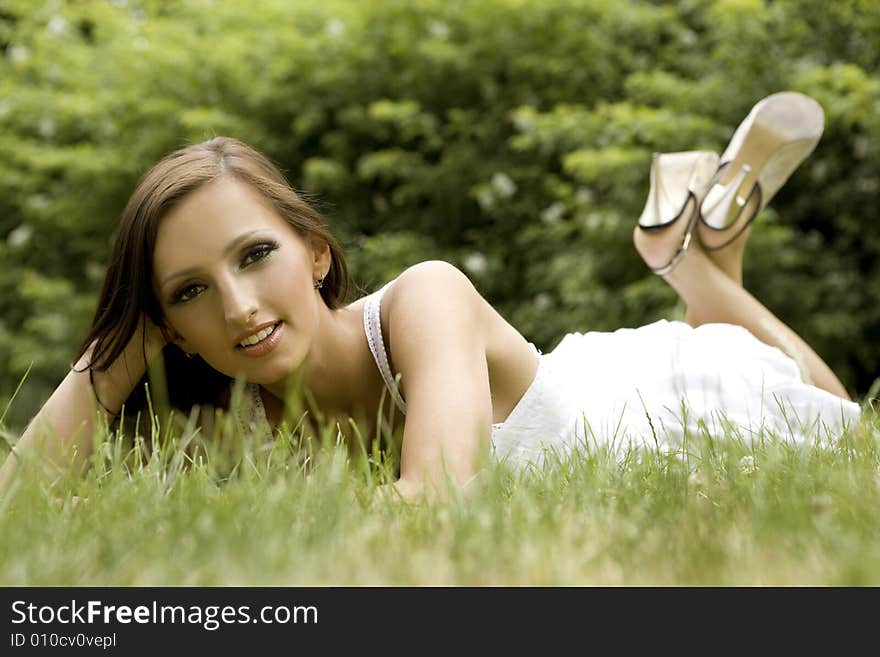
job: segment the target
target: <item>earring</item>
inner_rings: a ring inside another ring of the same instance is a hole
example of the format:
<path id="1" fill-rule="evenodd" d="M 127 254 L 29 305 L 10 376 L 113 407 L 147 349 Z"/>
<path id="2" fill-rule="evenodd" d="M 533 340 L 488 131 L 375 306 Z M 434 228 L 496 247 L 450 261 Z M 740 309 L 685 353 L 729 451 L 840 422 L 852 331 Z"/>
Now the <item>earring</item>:
<path id="1" fill-rule="evenodd" d="M 196 355 L 195 353 L 185 352 L 184 352 L 187 358 L 192 359 Z"/>
<path id="2" fill-rule="evenodd" d="M 323 276 L 319 279 L 314 281 L 314 288 L 317 289 L 321 289 L 323 285 L 323 282 L 325 277 Z"/>

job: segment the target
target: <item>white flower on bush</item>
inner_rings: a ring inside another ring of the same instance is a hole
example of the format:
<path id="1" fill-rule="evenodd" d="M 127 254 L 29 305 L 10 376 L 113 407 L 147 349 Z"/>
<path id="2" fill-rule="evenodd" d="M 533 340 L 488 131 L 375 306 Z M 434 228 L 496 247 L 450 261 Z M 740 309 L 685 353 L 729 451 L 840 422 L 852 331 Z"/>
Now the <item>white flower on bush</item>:
<path id="1" fill-rule="evenodd" d="M 543 222 L 550 225 L 554 225 L 560 223 L 564 214 L 566 209 L 564 204 L 560 201 L 556 201 L 542 211 L 540 217 Z"/>
<path id="2" fill-rule="evenodd" d="M 427 28 L 430 35 L 435 38 L 444 40 L 448 38 L 450 33 L 448 25 L 441 21 L 429 21 Z"/>
<path id="3" fill-rule="evenodd" d="M 23 223 L 10 232 L 7 238 L 7 242 L 10 247 L 18 247 L 26 245 L 30 240 L 33 234 L 33 227 L 28 224 Z"/>
<path id="4" fill-rule="evenodd" d="M 50 139 L 56 135 L 56 125 L 53 119 L 45 116 L 39 123 L 38 128 L 39 135 L 45 139 Z"/>
<path id="5" fill-rule="evenodd" d="M 67 35 L 69 28 L 69 23 L 62 15 L 54 15 L 49 21 L 46 27 L 46 30 L 49 35 L 56 38 L 62 38 Z"/>
<path id="6" fill-rule="evenodd" d="M 10 61 L 15 62 L 23 62 L 30 58 L 30 50 L 25 46 L 10 46 L 7 51 L 7 56 Z"/>
<path id="7" fill-rule="evenodd" d="M 592 202 L 594 198 L 594 193 L 589 188 L 583 187 L 579 187 L 575 195 L 576 200 L 582 205 L 586 205 Z"/>
<path id="8" fill-rule="evenodd" d="M 49 207 L 51 201 L 48 195 L 41 193 L 31 195 L 27 199 L 27 204 L 32 210 L 42 211 Z"/>
<path id="9" fill-rule="evenodd" d="M 486 256 L 479 252 L 474 252 L 465 257 L 462 263 L 465 269 L 470 273 L 476 275 L 480 275 L 486 271 L 488 262 Z"/>
<path id="10" fill-rule="evenodd" d="M 533 129 L 536 123 L 535 118 L 535 109 L 532 107 L 525 107 L 513 111 L 511 114 L 512 120 L 515 127 L 519 132 L 526 132 Z"/>
<path id="11" fill-rule="evenodd" d="M 517 190 L 516 184 L 505 172 L 497 172 L 492 176 L 491 183 L 492 187 L 496 194 L 501 198 L 510 198 Z"/>
<path id="12" fill-rule="evenodd" d="M 687 46 L 691 46 L 698 42 L 699 37 L 694 31 L 690 30 L 682 30 L 680 33 L 680 37 L 681 43 Z"/>
<path id="13" fill-rule="evenodd" d="M 533 298 L 533 302 L 536 308 L 540 310 L 544 310 L 549 309 L 552 304 L 552 298 L 549 293 L 544 292 L 540 292 Z"/>
<path id="14" fill-rule="evenodd" d="M 325 29 L 328 35 L 334 38 L 338 38 L 342 36 L 346 29 L 345 23 L 341 20 L 335 18 L 328 21 L 325 27 Z"/>

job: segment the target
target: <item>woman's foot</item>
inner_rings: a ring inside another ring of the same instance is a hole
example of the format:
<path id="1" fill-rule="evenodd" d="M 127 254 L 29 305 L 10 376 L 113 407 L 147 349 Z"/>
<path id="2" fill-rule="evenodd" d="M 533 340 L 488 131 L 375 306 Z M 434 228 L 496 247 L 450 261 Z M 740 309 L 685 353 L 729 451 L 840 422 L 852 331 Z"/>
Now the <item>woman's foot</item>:
<path id="1" fill-rule="evenodd" d="M 656 274 L 664 276 L 671 272 L 685 254 L 690 247 L 690 242 L 693 220 L 696 210 L 695 203 L 691 199 L 687 212 L 688 216 L 682 218 L 681 227 L 671 227 L 658 231 L 648 231 L 636 224 L 633 234 L 633 244 L 647 266 Z"/>
<path id="2" fill-rule="evenodd" d="M 676 252 L 682 244 L 684 239 L 682 232 L 674 227 L 658 231 L 647 231 L 637 225 L 634 229 L 633 240 L 636 249 L 648 267 L 660 275 L 664 276 L 663 265 L 670 260 L 670 255 Z M 691 236 L 674 265 L 688 252 L 698 250 L 703 256 L 713 263 L 729 278 L 742 287 L 743 280 L 743 265 L 744 253 L 751 228 L 746 227 L 736 239 L 723 249 L 712 251 L 704 251 L 698 240 Z M 688 222 L 682 217 L 682 227 Z M 686 212 L 691 212 L 690 207 Z"/>
<path id="3" fill-rule="evenodd" d="M 685 254 L 690 245 L 698 214 L 698 208 L 718 167 L 718 154 L 706 151 L 691 151 L 678 153 L 654 154 L 650 175 L 650 187 L 647 201 L 634 232 L 634 244 L 645 262 L 652 271 L 662 276 L 668 274 Z"/>
<path id="4" fill-rule="evenodd" d="M 705 252 L 708 258 L 727 276 L 736 283 L 742 286 L 743 280 L 743 265 L 744 253 L 751 228 L 747 225 L 737 237 L 724 248 Z"/>
<path id="5" fill-rule="evenodd" d="M 768 203 L 801 163 L 814 149 L 822 133 L 824 125 L 824 114 L 820 105 L 810 97 L 796 92 L 782 92 L 768 96 L 757 103 L 736 130 L 728 146 L 721 157 L 721 164 L 709 190 L 700 205 L 700 219 L 697 230 L 698 236 L 705 249 L 710 252 L 731 247 L 748 228 L 752 220 Z M 737 257 L 735 250 L 727 259 L 733 263 L 741 262 L 743 240 Z"/>

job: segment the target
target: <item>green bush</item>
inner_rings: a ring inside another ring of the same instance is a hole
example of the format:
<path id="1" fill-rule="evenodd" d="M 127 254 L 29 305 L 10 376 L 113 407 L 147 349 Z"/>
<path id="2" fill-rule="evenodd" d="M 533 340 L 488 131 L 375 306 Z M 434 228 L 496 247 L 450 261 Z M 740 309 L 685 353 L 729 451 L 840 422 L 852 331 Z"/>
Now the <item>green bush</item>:
<path id="1" fill-rule="evenodd" d="M 815 346 L 855 395 L 864 395 L 879 372 L 880 298 L 880 234 L 876 229 L 880 165 L 880 6 L 868 0 L 775 0 L 686 0 L 667 2 L 593 0 L 377 1 L 307 3 L 272 0 L 244 3 L 156 0 L 52 2 L 9 0 L 0 8 L 0 284 L 0 398 L 8 400 L 27 368 L 33 368 L 6 421 L 22 426 L 62 377 L 92 314 L 113 227 L 138 179 L 155 160 L 174 148 L 221 133 L 244 138 L 284 167 L 295 187 L 309 190 L 350 252 L 356 288 L 373 290 L 409 264 L 427 258 L 445 258 L 464 268 L 484 295 L 529 339 L 547 352 L 566 332 L 631 326 L 680 313 L 675 294 L 644 267 L 631 246 L 631 230 L 645 200 L 651 152 L 712 148 L 720 151 L 754 102 L 775 90 L 794 89 L 811 94 L 826 108 L 827 128 L 819 147 L 761 216 L 751 241 L 745 274 L 747 287 Z"/>

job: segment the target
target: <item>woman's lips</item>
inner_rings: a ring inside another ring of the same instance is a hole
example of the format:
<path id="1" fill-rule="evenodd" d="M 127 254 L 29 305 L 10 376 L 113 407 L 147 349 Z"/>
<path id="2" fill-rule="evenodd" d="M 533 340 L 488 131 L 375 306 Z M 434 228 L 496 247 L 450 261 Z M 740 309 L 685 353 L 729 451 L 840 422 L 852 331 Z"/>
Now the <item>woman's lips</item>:
<path id="1" fill-rule="evenodd" d="M 236 349 L 246 355 L 254 357 L 262 356 L 272 351 L 280 342 L 284 329 L 284 323 L 280 320 L 275 326 L 272 332 L 265 338 L 261 341 L 255 344 L 246 346 L 237 345 Z"/>

